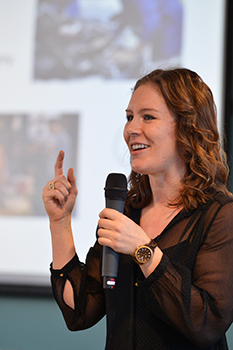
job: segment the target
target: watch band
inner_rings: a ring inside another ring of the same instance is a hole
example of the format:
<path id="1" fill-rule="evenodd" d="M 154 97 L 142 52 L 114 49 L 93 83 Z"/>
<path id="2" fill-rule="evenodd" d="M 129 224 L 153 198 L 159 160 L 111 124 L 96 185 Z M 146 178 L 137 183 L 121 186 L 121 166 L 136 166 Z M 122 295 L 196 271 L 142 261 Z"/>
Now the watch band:
<path id="1" fill-rule="evenodd" d="M 149 247 L 152 249 L 153 253 L 155 249 L 158 245 L 154 240 L 153 238 L 148 244 L 145 245 Z"/>

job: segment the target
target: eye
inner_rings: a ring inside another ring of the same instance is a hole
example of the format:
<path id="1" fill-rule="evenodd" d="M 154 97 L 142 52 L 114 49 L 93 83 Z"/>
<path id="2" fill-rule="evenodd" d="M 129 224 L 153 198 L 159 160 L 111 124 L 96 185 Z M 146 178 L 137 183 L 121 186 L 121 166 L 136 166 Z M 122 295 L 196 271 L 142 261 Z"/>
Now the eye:
<path id="1" fill-rule="evenodd" d="M 151 120 L 155 119 L 155 117 L 151 115 L 147 114 L 144 115 L 144 120 Z"/>
<path id="2" fill-rule="evenodd" d="M 133 117 L 133 115 L 128 115 L 126 116 L 127 122 L 128 122 L 132 121 Z"/>

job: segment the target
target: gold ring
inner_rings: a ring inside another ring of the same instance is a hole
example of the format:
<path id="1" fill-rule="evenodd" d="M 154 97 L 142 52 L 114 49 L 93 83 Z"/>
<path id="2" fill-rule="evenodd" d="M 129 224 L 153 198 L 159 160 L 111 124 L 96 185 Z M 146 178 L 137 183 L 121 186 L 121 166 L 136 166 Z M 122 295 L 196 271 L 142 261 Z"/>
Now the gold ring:
<path id="1" fill-rule="evenodd" d="M 49 185 L 49 190 L 54 190 L 55 188 L 55 183 L 54 182 L 50 182 Z"/>

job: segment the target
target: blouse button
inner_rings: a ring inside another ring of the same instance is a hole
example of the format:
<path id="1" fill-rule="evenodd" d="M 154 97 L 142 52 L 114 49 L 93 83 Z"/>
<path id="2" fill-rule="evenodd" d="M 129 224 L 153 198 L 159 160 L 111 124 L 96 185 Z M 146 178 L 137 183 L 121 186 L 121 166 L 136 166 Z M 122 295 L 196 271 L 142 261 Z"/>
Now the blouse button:
<path id="1" fill-rule="evenodd" d="M 64 276 L 62 272 L 60 275 L 60 277 L 63 277 Z"/>
<path id="2" fill-rule="evenodd" d="M 138 287 L 138 282 L 137 283 L 136 281 L 135 286 Z"/>

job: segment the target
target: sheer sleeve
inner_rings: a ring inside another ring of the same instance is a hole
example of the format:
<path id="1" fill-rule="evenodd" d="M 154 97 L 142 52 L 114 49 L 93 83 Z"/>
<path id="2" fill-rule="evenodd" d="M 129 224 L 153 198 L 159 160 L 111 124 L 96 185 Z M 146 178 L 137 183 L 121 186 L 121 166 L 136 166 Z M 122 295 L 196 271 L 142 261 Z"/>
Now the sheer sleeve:
<path id="1" fill-rule="evenodd" d="M 152 274 L 148 278 L 141 281 L 140 284 L 145 293 L 148 306 L 148 310 L 152 310 L 158 317 L 176 329 L 197 346 L 201 348 L 209 346 L 216 343 L 224 334 L 230 325 L 233 319 L 233 207 L 233 203 L 229 203 L 223 207 L 209 225 L 205 232 L 192 269 L 188 268 L 184 265 L 170 261 L 169 257 L 165 253 L 160 264 Z"/>
<path id="2" fill-rule="evenodd" d="M 54 270 L 51 263 L 51 279 L 53 292 L 55 299 L 61 310 L 66 323 L 69 330 L 74 331 L 89 328 L 98 322 L 105 314 L 105 303 L 104 294 L 102 286 L 101 267 L 101 256 L 102 248 L 97 242 L 94 247 L 90 249 L 87 255 L 86 262 L 85 264 L 80 262 L 76 254 L 71 261 L 60 270 Z M 73 288 L 75 306 L 74 310 L 65 303 L 63 297 L 64 286 L 67 280 L 69 280 Z"/>

